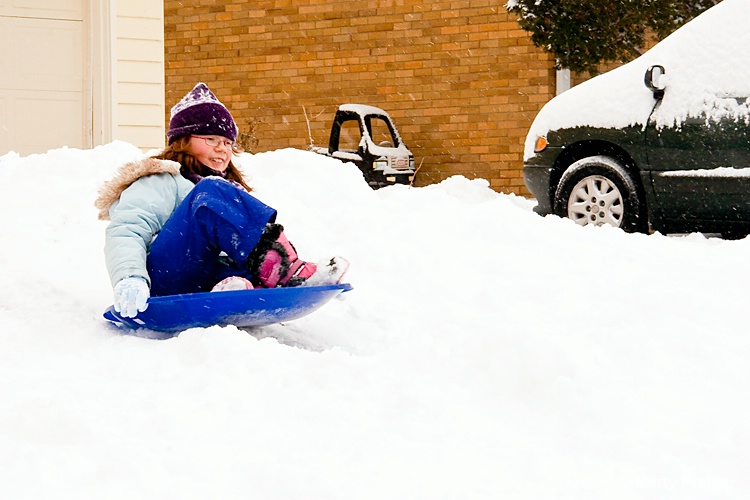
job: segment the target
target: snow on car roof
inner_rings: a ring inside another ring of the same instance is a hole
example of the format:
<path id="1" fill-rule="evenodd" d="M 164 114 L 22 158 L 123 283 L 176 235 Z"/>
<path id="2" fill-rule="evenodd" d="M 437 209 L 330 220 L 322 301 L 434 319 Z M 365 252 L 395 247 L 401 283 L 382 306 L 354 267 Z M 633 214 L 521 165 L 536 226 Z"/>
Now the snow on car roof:
<path id="1" fill-rule="evenodd" d="M 365 129 L 363 139 L 369 139 L 370 143 L 369 149 L 371 154 L 378 156 L 387 156 L 393 153 L 393 149 L 398 150 L 399 154 L 408 155 L 412 154 L 405 145 L 397 129 L 392 130 L 395 135 L 398 143 L 394 148 L 384 148 L 374 144 L 373 140 L 369 136 Z M 385 117 L 392 122 L 388 113 L 381 109 L 374 106 L 359 104 L 344 104 L 339 106 L 339 110 L 343 111 L 354 112 L 361 116 L 374 115 L 379 115 Z"/>
<path id="2" fill-rule="evenodd" d="M 673 33 L 640 57 L 629 63 L 574 87 L 553 99 L 544 106 L 533 122 L 526 140 L 524 158 L 532 157 L 535 138 L 552 130 L 581 126 L 616 128 L 636 125 L 645 126 L 656 101 L 644 84 L 644 75 L 649 66 L 657 64 L 664 66 L 665 96 L 653 116 L 657 126 L 678 126 L 689 117 L 706 117 L 713 120 L 726 116 L 738 117 L 750 122 L 750 109 L 744 98 L 750 96 L 750 56 L 747 52 L 750 42 L 750 3 L 746 0 L 724 0 Z"/>

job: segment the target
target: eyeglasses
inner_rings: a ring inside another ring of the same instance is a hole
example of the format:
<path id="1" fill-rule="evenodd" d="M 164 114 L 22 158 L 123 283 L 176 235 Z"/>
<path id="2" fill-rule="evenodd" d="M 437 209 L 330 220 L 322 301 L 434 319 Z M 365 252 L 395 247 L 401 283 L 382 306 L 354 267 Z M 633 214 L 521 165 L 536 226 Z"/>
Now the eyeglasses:
<path id="1" fill-rule="evenodd" d="M 226 148 L 231 150 L 235 147 L 236 143 L 230 140 L 224 138 L 200 136 L 195 135 L 191 137 L 198 138 L 204 140 L 207 146 L 212 147 L 216 147 L 221 144 Z"/>

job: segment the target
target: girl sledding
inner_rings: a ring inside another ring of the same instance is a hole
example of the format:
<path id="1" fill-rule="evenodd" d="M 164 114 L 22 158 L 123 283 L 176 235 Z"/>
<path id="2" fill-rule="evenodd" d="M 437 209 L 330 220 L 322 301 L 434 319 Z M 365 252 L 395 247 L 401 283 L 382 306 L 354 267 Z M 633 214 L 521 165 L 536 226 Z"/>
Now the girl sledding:
<path id="1" fill-rule="evenodd" d="M 96 204 L 101 219 L 110 221 L 106 229 L 105 258 L 114 292 L 113 310 L 123 318 L 133 318 L 147 309 L 149 297 L 226 290 L 330 285 L 339 283 L 349 264 L 345 258 L 334 256 L 317 263 L 302 260 L 286 237 L 282 226 L 276 222 L 278 212 L 253 196 L 241 173 L 232 162 L 232 156 L 238 152 L 235 141 L 238 129 L 230 112 L 203 83 L 199 83 L 172 108 L 166 148 L 157 155 L 121 166 L 115 177 L 102 186 Z"/>

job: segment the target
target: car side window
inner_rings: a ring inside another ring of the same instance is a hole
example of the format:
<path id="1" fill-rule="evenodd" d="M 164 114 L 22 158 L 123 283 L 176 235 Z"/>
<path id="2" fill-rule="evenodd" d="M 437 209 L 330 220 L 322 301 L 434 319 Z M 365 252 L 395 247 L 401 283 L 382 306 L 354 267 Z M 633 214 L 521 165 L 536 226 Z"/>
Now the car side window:
<path id="1" fill-rule="evenodd" d="M 395 142 L 390 129 L 386 121 L 378 117 L 369 117 L 369 131 L 374 144 L 384 147 L 395 147 Z"/>
<path id="2" fill-rule="evenodd" d="M 350 152 L 357 152 L 361 141 L 361 134 L 358 120 L 346 120 L 341 125 L 339 143 L 339 150 Z"/>

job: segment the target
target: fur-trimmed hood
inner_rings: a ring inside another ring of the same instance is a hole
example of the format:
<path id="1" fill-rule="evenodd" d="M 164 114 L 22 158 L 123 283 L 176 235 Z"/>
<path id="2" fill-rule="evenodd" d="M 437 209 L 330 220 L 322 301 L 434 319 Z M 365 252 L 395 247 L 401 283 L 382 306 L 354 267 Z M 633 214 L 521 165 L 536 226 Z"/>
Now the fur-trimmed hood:
<path id="1" fill-rule="evenodd" d="M 109 220 L 109 210 L 113 203 L 118 200 L 123 191 L 136 181 L 142 177 L 150 175 L 166 173 L 174 175 L 180 175 L 180 163 L 169 160 L 163 160 L 149 157 L 144 159 L 127 163 L 121 166 L 113 178 L 102 185 L 98 191 L 99 196 L 95 202 L 95 206 L 99 209 L 98 219 L 103 220 Z"/>

